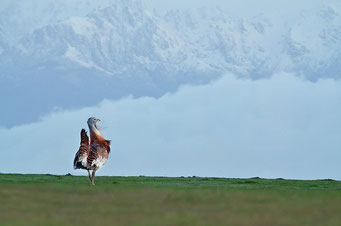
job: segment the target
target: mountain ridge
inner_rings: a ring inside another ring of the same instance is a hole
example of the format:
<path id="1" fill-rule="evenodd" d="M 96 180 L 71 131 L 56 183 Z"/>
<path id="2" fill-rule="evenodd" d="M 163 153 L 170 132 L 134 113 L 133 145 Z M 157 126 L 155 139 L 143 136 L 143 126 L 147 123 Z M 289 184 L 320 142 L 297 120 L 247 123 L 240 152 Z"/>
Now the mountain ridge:
<path id="1" fill-rule="evenodd" d="M 100 2 L 104 7 L 91 6 L 84 15 L 69 16 L 29 31 L 16 41 L 8 42 L 10 32 L 2 31 L 2 42 L 0 26 L 0 67 L 2 84 L 0 84 L 2 100 L 25 102 L 31 107 L 13 106 L 0 114 L 9 118 L 6 126 L 33 121 L 56 108 L 68 109 L 88 106 L 98 103 L 105 98 L 114 99 L 128 95 L 160 97 L 167 92 L 174 92 L 181 84 L 204 84 L 229 71 L 240 77 L 255 79 L 270 77 L 275 73 L 283 71 L 296 73 L 303 78 L 313 81 L 323 78 L 340 79 L 341 49 L 341 17 L 339 11 L 327 6 L 312 12 L 303 12 L 293 24 L 287 25 L 280 24 L 265 15 L 261 15 L 248 19 L 231 16 L 216 8 L 199 9 L 187 11 L 177 10 L 169 10 L 164 15 L 148 10 L 140 1 L 119 1 L 109 5 L 104 0 Z M 18 113 L 23 110 L 27 112 L 25 118 Z M 34 86 L 35 91 L 27 93 Z M 39 94 L 46 93 L 46 97 Z"/>

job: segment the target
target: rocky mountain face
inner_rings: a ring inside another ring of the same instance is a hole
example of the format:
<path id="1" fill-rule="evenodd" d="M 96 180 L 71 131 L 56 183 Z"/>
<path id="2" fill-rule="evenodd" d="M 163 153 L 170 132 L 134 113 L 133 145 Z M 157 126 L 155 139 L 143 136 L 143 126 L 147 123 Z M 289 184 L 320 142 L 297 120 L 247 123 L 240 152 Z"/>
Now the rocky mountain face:
<path id="1" fill-rule="evenodd" d="M 52 16 L 39 23 L 36 19 L 28 20 L 27 24 L 20 34 L 9 29 L 11 24 L 19 24 L 18 19 L 14 21 L 5 21 L 1 15 L 0 32 L 0 92 L 2 102 L 16 102 L 2 111 L 0 115 L 9 119 L 4 126 L 8 126 L 32 121 L 55 109 L 72 109 L 96 104 L 105 98 L 114 99 L 127 95 L 140 96 L 160 96 L 167 92 L 175 91 L 181 84 L 195 84 L 206 83 L 226 72 L 233 72 L 238 76 L 253 79 L 268 77 L 279 71 L 293 72 L 304 78 L 314 81 L 320 78 L 341 78 L 341 13 L 330 6 L 311 12 L 303 12 L 292 24 L 279 24 L 263 15 L 249 19 L 232 17 L 218 9 L 200 9 L 188 11 L 171 10 L 161 16 L 156 12 L 148 10 L 138 1 L 117 1 L 113 4 L 106 1 L 98 1 L 102 4 L 86 6 L 81 14 L 70 16 L 70 9 L 50 4 Z"/>

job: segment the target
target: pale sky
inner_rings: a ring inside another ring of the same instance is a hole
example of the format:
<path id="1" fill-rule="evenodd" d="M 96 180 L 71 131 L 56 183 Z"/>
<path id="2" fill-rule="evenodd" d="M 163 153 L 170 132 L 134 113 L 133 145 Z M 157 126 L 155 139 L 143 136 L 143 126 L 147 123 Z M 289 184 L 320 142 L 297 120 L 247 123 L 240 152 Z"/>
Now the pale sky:
<path id="1" fill-rule="evenodd" d="M 193 87 L 187 86 L 183 87 L 176 94 L 168 94 L 158 99 L 147 97 L 135 99 L 127 98 L 117 101 L 103 101 L 100 105 L 75 111 L 63 111 L 49 115 L 40 122 L 0 130 L 3 150 L 6 150 L 6 158 L 0 158 L 1 172 L 73 174 L 86 175 L 85 171 L 73 171 L 72 162 L 79 145 L 79 133 L 81 128 L 87 128 L 86 121 L 88 117 L 95 116 L 103 120 L 100 125 L 105 138 L 112 140 L 112 151 L 108 163 L 98 171 L 98 175 L 200 176 L 237 177 L 251 177 L 312 179 L 325 178 L 341 179 L 339 160 L 341 156 L 341 80 L 320 80 L 316 83 L 302 80 L 290 74 L 279 74 L 270 79 L 252 80 L 237 79 L 232 75 L 227 75 L 211 84 Z"/>

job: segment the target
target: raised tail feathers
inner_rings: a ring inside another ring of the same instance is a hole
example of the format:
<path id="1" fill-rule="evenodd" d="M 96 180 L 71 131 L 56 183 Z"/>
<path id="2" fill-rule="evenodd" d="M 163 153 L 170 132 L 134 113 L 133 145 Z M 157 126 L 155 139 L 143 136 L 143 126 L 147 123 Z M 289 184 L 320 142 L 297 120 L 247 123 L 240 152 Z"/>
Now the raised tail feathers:
<path id="1" fill-rule="evenodd" d="M 74 161 L 74 169 L 86 169 L 86 160 L 89 154 L 90 149 L 89 142 L 89 136 L 88 138 L 87 133 L 84 128 L 83 130 L 82 128 L 80 135 L 81 140 L 79 149 L 75 156 Z"/>
<path id="2" fill-rule="evenodd" d="M 89 142 L 89 136 L 88 138 L 87 133 L 85 129 L 82 129 L 80 134 L 81 140 L 80 144 L 87 144 L 88 146 Z"/>

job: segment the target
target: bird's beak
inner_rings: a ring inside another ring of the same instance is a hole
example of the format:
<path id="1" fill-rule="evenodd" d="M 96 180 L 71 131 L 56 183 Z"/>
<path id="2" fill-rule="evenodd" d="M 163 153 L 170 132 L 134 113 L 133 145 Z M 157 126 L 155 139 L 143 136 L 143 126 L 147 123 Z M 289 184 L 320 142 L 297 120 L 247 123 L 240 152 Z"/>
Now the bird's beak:
<path id="1" fill-rule="evenodd" d="M 97 119 L 97 121 L 102 121 L 99 119 Z"/>

